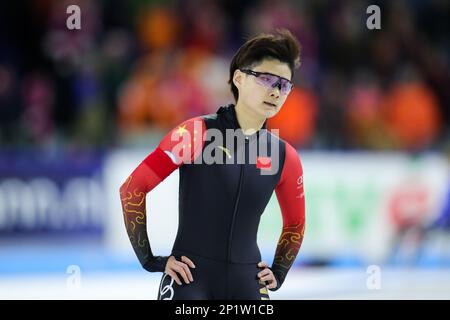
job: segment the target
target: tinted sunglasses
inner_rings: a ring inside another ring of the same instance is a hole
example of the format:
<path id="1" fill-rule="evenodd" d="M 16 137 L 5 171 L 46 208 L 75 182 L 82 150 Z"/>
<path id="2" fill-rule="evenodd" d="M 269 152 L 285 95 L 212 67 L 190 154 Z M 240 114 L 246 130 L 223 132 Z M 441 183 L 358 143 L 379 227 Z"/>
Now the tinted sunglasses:
<path id="1" fill-rule="evenodd" d="M 289 94 L 293 87 L 293 83 L 287 79 L 270 73 L 263 72 L 259 72 L 248 69 L 240 69 L 241 72 L 251 75 L 255 76 L 257 83 L 270 90 L 270 89 L 278 87 L 281 93 L 285 95 Z"/>

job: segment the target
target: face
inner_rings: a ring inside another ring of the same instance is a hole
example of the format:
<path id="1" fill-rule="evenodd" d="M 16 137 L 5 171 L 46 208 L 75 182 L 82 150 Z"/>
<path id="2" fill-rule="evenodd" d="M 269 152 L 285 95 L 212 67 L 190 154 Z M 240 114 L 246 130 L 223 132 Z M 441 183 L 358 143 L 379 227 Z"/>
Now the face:
<path id="1" fill-rule="evenodd" d="M 234 83 L 239 91 L 239 102 L 243 107 L 248 108 L 256 115 L 266 118 L 270 118 L 276 115 L 279 111 L 287 98 L 288 94 L 285 94 L 277 85 L 275 88 L 264 86 L 263 83 L 264 78 L 260 79 L 253 75 L 245 73 L 239 70 L 236 70 L 233 79 Z M 288 64 L 275 59 L 265 59 L 258 65 L 248 69 L 258 72 L 268 73 L 285 78 L 290 80 L 292 75 Z"/>

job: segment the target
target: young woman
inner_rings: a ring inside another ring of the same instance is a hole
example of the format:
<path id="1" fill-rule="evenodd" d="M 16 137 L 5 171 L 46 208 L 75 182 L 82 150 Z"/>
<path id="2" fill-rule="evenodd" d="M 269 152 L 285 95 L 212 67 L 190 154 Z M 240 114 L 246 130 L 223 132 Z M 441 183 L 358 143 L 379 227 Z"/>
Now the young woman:
<path id="1" fill-rule="evenodd" d="M 237 52 L 231 61 L 229 85 L 237 103 L 220 107 L 216 113 L 187 120 L 166 135 L 155 150 L 144 159 L 121 186 L 120 191 L 126 229 L 135 252 L 142 266 L 150 272 L 163 272 L 157 299 L 269 299 L 268 290 L 279 289 L 294 261 L 302 243 L 305 223 L 305 204 L 302 167 L 297 151 L 286 142 L 266 129 L 266 120 L 276 115 L 281 108 L 293 86 L 291 81 L 294 70 L 299 64 L 300 45 L 288 30 L 279 30 L 274 34 L 261 34 L 247 41 Z M 146 195 L 177 168 L 180 174 L 179 191 L 179 224 L 176 238 L 170 257 L 154 256 L 149 243 L 146 228 Z M 260 218 L 274 190 L 280 206 L 283 220 L 283 227 L 272 265 L 262 262 L 256 239 Z"/>

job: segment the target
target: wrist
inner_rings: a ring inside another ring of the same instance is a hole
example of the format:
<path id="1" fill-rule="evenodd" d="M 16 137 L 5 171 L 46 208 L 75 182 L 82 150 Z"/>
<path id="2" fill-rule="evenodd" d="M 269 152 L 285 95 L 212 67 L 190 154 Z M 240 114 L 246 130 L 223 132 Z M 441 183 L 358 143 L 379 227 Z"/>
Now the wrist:
<path id="1" fill-rule="evenodd" d="M 280 278 L 281 278 L 276 269 L 275 270 L 271 267 L 268 268 L 272 271 L 272 272 L 276 280 L 277 286 L 275 288 L 271 288 L 268 290 L 272 291 L 276 291 L 281 287 L 281 283 Z"/>
<path id="2" fill-rule="evenodd" d="M 147 260 L 143 266 L 144 269 L 150 272 L 164 272 L 169 257 L 167 256 L 153 256 Z"/>

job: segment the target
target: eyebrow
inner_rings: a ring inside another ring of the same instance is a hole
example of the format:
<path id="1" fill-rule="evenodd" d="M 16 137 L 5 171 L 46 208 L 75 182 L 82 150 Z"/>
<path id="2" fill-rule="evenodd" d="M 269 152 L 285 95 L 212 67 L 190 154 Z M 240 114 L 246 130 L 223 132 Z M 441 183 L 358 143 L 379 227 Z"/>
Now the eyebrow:
<path id="1" fill-rule="evenodd" d="M 267 72 L 252 70 L 259 73 L 264 74 L 275 76 L 281 78 L 290 82 L 292 82 L 292 81 L 284 77 L 268 72 Z"/>

